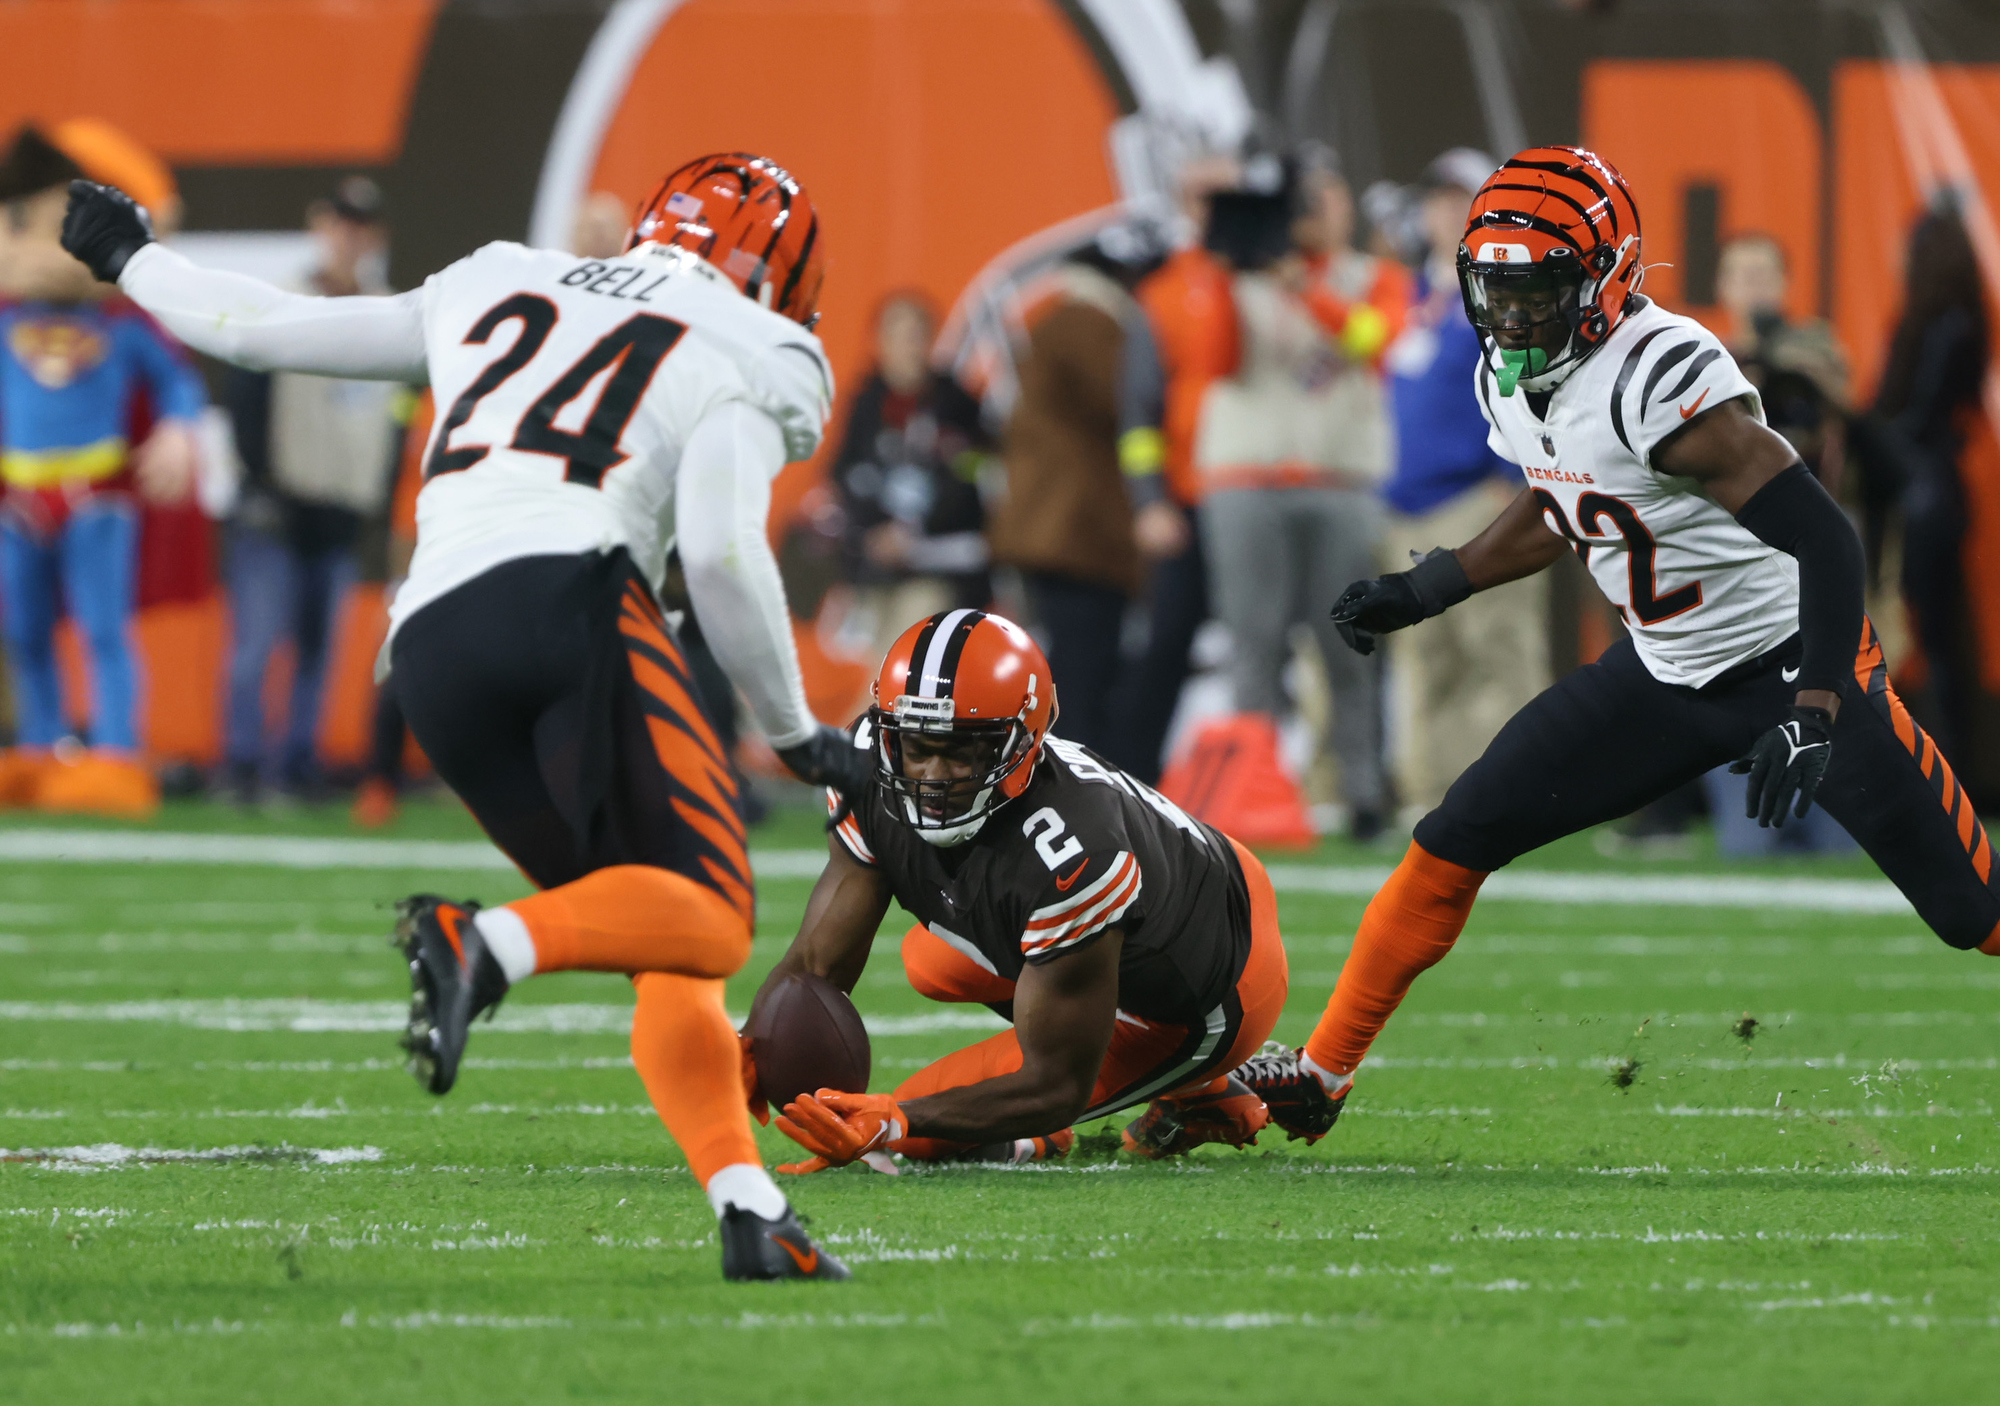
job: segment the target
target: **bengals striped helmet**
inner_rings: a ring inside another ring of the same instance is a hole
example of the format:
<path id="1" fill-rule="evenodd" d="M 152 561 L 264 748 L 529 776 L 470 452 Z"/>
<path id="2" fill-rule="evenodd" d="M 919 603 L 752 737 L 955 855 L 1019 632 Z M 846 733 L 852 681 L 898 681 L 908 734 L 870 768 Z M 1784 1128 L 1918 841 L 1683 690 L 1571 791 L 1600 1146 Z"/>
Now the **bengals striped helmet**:
<path id="1" fill-rule="evenodd" d="M 722 153 L 698 158 L 671 172 L 639 208 L 627 250 L 648 242 L 685 248 L 712 264 L 753 300 L 810 328 L 818 322 L 817 304 L 826 268 L 816 208 L 804 189 L 786 170 L 766 158 L 743 153 Z"/>
<path id="2" fill-rule="evenodd" d="M 1576 147 L 1543 147 L 1526 150 L 1507 160 L 1476 193 L 1456 259 L 1467 318 L 1494 343 L 1498 354 L 1497 378 L 1503 395 L 1511 395 L 1519 382 L 1534 390 L 1550 388 L 1607 339 L 1624 316 L 1643 281 L 1639 213 L 1629 188 L 1619 172 L 1600 156 Z"/>
<path id="3" fill-rule="evenodd" d="M 934 615 L 908 628 L 890 649 L 876 681 L 866 726 L 873 730 L 881 795 L 891 814 L 933 845 L 950 846 L 972 838 L 993 810 L 1026 790 L 1057 712 L 1056 693 L 1045 655 L 1025 630 L 1003 617 L 961 608 Z"/>

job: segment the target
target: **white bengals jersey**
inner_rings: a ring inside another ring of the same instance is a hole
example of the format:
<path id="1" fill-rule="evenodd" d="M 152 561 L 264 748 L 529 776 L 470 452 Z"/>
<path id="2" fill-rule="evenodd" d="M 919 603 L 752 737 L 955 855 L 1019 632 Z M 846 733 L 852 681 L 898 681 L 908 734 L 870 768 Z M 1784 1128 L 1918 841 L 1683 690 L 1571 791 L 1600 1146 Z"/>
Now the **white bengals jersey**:
<path id="1" fill-rule="evenodd" d="M 1649 463 L 1655 446 L 1699 412 L 1739 397 L 1762 423 L 1760 397 L 1717 338 L 1696 322 L 1650 303 L 1625 317 L 1607 340 L 1553 391 L 1540 418 L 1524 389 L 1502 397 L 1490 359 L 1481 363 L 1476 383 L 1493 451 L 1520 465 L 1550 527 L 1573 544 L 1604 594 L 1617 608 L 1648 671 L 1663 683 L 1696 687 L 1781 643 L 1798 630 L 1798 571 L 1795 559 L 1761 542 L 1692 480 L 1659 473 Z"/>
<path id="2" fill-rule="evenodd" d="M 430 277 L 423 292 L 424 340 L 436 410 L 417 507 L 418 542 L 407 582 L 396 597 L 392 617 L 398 623 L 430 600 L 505 561 L 532 555 L 584 553 L 624 546 L 657 589 L 672 536 L 674 486 L 681 450 L 710 408 L 739 400 L 771 416 L 783 433 L 787 461 L 807 459 L 817 449 L 833 397 L 832 377 L 820 342 L 801 325 L 754 303 L 708 265 L 676 248 L 648 244 L 622 256 L 599 260 L 494 242 Z"/>

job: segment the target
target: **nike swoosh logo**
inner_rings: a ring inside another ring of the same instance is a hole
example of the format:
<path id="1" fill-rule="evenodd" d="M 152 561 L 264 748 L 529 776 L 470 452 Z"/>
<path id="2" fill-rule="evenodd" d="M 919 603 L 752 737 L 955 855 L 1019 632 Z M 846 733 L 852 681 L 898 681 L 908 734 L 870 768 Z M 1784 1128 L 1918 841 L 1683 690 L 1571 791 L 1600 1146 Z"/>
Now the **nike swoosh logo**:
<path id="1" fill-rule="evenodd" d="M 1798 678 L 1800 671 L 1800 667 L 1793 667 L 1788 669 L 1781 669 L 1781 678 L 1786 682 L 1790 682 L 1794 681 Z"/>
<path id="2" fill-rule="evenodd" d="M 464 950 L 460 934 L 460 914 L 458 909 L 440 907 L 436 914 L 441 928 L 451 945 L 461 967 L 465 964 Z"/>
<path id="3" fill-rule="evenodd" d="M 1090 864 L 1087 858 L 1066 878 L 1059 877 L 1055 880 L 1058 890 L 1067 892 Z"/>
<path id="4" fill-rule="evenodd" d="M 1679 407 L 1680 417 L 1684 420 L 1691 418 L 1699 409 L 1705 400 L 1709 390 L 1705 389 L 1692 405 Z"/>
<path id="5" fill-rule="evenodd" d="M 815 1245 L 809 1254 L 802 1254 L 796 1246 L 778 1236 L 771 1236 L 772 1241 L 782 1248 L 791 1258 L 802 1273 L 810 1275 L 815 1271 L 819 1262 L 819 1255 Z"/>

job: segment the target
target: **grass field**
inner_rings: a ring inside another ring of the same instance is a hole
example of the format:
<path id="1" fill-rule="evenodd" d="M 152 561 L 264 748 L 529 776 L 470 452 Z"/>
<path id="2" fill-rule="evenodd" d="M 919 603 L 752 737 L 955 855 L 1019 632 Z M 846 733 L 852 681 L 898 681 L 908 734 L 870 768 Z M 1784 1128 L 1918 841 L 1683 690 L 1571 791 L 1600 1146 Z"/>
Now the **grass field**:
<path id="1" fill-rule="evenodd" d="M 457 1092 L 433 1101 L 402 1072 L 394 1045 L 407 979 L 384 943 L 390 899 L 421 888 L 503 901 L 522 886 L 504 871 L 27 860 L 0 828 L 0 1188 L 0 1395 L 9 1401 L 878 1401 L 1851 1402 L 2000 1400 L 2000 964 L 1944 950 L 1907 911 L 1836 911 L 1866 862 L 1816 861 L 1770 868 L 1602 859 L 1585 836 L 1524 862 L 1518 886 L 1484 899 L 1454 957 L 1423 980 L 1380 1044 L 1336 1133 L 1310 1151 L 1267 1132 L 1264 1147 L 1154 1167 L 1095 1152 L 1054 1170 L 946 1169 L 892 1179 L 852 1169 L 793 1184 L 797 1202 L 856 1271 L 851 1285 L 723 1286 L 710 1216 L 626 1062 L 622 981 L 579 974 L 524 985 L 475 1040 Z M 1386 866 L 1394 853 L 1328 847 L 1280 883 L 1294 992 L 1280 1035 L 1302 1040 L 1330 990 L 1364 900 L 1353 866 Z M 886 945 L 855 994 L 874 1025 L 877 1087 L 984 1029 L 983 1013 L 929 1005 L 910 991 Z M 790 938 L 810 881 L 766 879 L 755 959 L 730 989 L 735 1011 Z M 337 816 L 259 822 L 190 804 L 170 810 L 160 830 L 344 835 Z M 393 833 L 404 840 L 475 839 L 461 812 L 419 807 Z M 760 831 L 759 848 L 799 851 L 818 841 L 802 817 Z M 1802 890 L 1744 880 L 1777 872 L 1814 881 Z"/>

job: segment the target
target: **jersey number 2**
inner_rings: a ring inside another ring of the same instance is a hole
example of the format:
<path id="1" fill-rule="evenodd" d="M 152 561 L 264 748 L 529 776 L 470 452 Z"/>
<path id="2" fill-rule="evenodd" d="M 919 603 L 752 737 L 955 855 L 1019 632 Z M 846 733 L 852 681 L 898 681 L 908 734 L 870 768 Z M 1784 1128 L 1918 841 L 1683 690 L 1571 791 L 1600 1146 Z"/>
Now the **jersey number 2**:
<path id="1" fill-rule="evenodd" d="M 1048 868 L 1053 871 L 1069 860 L 1083 853 L 1084 846 L 1078 837 L 1072 834 L 1063 839 L 1060 845 L 1055 843 L 1057 837 L 1065 835 L 1066 823 L 1056 810 L 1045 806 L 1034 813 L 1023 823 L 1023 835 L 1034 839 L 1036 851 Z"/>
<path id="2" fill-rule="evenodd" d="M 618 442 L 659 365 L 686 330 L 684 324 L 652 314 L 637 314 L 604 336 L 523 413 L 510 447 L 565 458 L 565 481 L 601 488 L 603 475 L 625 459 Z M 451 434 L 470 419 L 479 402 L 534 358 L 557 321 L 555 304 L 537 294 L 517 294 L 496 305 L 479 319 L 464 339 L 467 344 L 484 344 L 503 322 L 518 319 L 523 326 L 513 345 L 481 373 L 451 407 L 426 466 L 425 479 L 471 467 L 487 456 L 490 446 L 447 447 Z M 580 432 L 555 427 L 555 418 L 609 368 L 614 367 Z"/>
<path id="3" fill-rule="evenodd" d="M 1692 582 L 1660 597 L 1654 570 L 1658 544 L 1632 507 L 1623 500 L 1596 492 L 1581 493 L 1576 504 L 1581 535 L 1573 529 L 1557 499 L 1545 489 L 1537 488 L 1531 491 L 1546 520 L 1551 521 L 1555 531 L 1570 542 L 1587 566 L 1593 538 L 1601 538 L 1600 520 L 1608 518 L 1626 541 L 1628 556 L 1628 592 L 1632 613 L 1641 624 L 1654 625 L 1692 609 L 1703 601 L 1700 581 Z"/>

